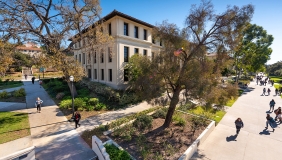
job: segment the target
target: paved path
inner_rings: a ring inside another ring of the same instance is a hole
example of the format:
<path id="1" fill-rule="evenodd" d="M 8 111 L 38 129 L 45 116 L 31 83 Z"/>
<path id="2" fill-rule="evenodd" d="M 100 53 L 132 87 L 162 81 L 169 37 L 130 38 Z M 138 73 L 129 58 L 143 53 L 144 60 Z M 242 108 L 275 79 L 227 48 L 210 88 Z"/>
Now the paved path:
<path id="1" fill-rule="evenodd" d="M 282 99 L 278 96 L 274 96 L 274 88 L 267 84 L 267 86 L 258 86 L 252 81 L 249 86 L 249 90 L 242 95 L 228 111 L 212 133 L 209 136 L 204 143 L 199 146 L 198 153 L 195 154 L 192 159 L 217 160 L 264 160 L 268 159 L 277 160 L 281 159 L 282 137 L 282 124 L 277 126 L 275 132 L 269 127 L 270 130 L 265 130 L 265 118 L 269 108 L 269 103 L 271 99 L 274 99 L 276 103 L 275 108 L 282 107 Z M 244 126 L 237 138 L 234 136 L 236 132 L 234 122 L 237 117 L 243 118 Z M 261 96 L 264 87 L 271 88 L 272 93 L 268 96 Z M 275 113 L 271 113 L 271 117 L 275 117 Z"/>
<path id="2" fill-rule="evenodd" d="M 29 119 L 32 143 L 32 145 L 36 147 L 35 151 L 37 160 L 64 160 L 62 159 L 75 160 L 79 159 L 88 160 L 92 159 L 97 156 L 92 150 L 83 140 L 75 129 L 73 123 L 69 123 L 65 117 L 49 96 L 44 89 L 40 87 L 37 81 L 33 85 L 30 80 L 24 80 L 24 87 L 27 94 L 26 99 L 26 109 L 16 111 L 29 113 Z M 38 96 L 43 100 L 43 105 L 41 113 L 37 113 L 35 106 L 35 101 Z M 0 145 L 0 149 L 4 147 L 9 148 L 8 151 L 13 153 L 13 152 L 17 151 L 15 147 L 13 147 L 15 142 L 13 141 Z M 18 147 L 19 149 L 27 145 L 21 144 L 17 145 L 23 145 L 22 147 Z"/>

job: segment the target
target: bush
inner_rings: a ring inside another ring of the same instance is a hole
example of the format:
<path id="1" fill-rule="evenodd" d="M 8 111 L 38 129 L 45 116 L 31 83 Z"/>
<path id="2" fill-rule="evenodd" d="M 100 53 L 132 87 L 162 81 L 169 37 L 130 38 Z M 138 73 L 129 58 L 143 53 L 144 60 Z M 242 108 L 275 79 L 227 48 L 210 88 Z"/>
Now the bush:
<path id="1" fill-rule="evenodd" d="M 64 96 L 65 94 L 62 92 L 61 92 L 56 95 L 56 99 L 61 100 Z"/>
<path id="2" fill-rule="evenodd" d="M 106 105 L 102 103 L 98 103 L 98 104 L 94 106 L 94 110 L 99 111 L 103 109 L 106 109 Z"/>
<path id="3" fill-rule="evenodd" d="M 4 90 L 3 92 L 0 92 L 0 98 L 3 98 L 4 99 L 8 97 L 8 92 Z"/>
<path id="4" fill-rule="evenodd" d="M 160 118 L 165 119 L 166 117 L 166 112 L 163 110 L 157 110 L 153 115 L 152 113 L 152 117 L 155 118 Z"/>
<path id="5" fill-rule="evenodd" d="M 133 93 L 127 93 L 123 94 L 123 95 L 120 99 L 119 104 L 122 105 L 127 104 L 134 103 L 139 101 L 139 99 L 137 95 Z"/>
<path id="6" fill-rule="evenodd" d="M 85 97 L 89 95 L 89 90 L 84 88 L 82 89 L 81 89 L 77 91 L 78 97 Z"/>
<path id="7" fill-rule="evenodd" d="M 90 105 L 86 105 L 85 108 L 87 111 L 93 111 L 94 109 L 94 107 Z"/>
<path id="8" fill-rule="evenodd" d="M 26 96 L 25 89 L 23 88 L 18 89 L 20 90 L 15 90 L 14 95 L 16 97 L 22 97 Z"/>
<path id="9" fill-rule="evenodd" d="M 186 125 L 186 121 L 183 119 L 185 118 L 183 118 L 177 113 L 173 115 L 172 119 L 175 123 L 176 125 L 181 126 L 185 126 Z"/>
<path id="10" fill-rule="evenodd" d="M 119 149 L 115 146 L 111 144 L 105 144 L 104 146 L 106 149 L 106 151 L 109 155 L 111 160 L 131 160 L 131 158 L 129 154 L 124 150 L 121 150 Z"/>
<path id="11" fill-rule="evenodd" d="M 147 129 L 148 129 L 152 128 L 152 124 L 153 118 L 150 116 L 145 114 L 143 115 L 138 116 L 134 122 L 133 121 L 133 126 L 138 129 L 138 130 L 142 132 L 143 131 Z"/>
<path id="12" fill-rule="evenodd" d="M 89 105 L 93 105 L 94 106 L 98 104 L 99 103 L 99 99 L 97 98 L 90 98 L 88 102 Z"/>
<path id="13" fill-rule="evenodd" d="M 74 100 L 74 109 L 76 110 L 80 109 L 78 110 L 84 110 L 82 109 L 86 108 L 86 102 L 81 98 L 77 98 L 75 99 Z M 60 103 L 60 107 L 62 108 L 69 109 L 67 108 L 72 108 L 72 99 L 64 99 L 66 100 L 62 100 Z"/>

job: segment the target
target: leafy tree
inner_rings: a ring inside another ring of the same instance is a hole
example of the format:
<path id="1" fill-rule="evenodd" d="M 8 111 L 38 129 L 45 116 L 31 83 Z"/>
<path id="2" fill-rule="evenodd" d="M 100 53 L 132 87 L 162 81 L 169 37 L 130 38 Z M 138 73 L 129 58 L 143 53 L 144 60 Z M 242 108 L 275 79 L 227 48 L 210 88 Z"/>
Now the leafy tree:
<path id="1" fill-rule="evenodd" d="M 13 47 L 15 47 L 11 44 L 6 42 L 4 42 L 0 40 L 0 76 L 5 76 L 6 72 L 9 68 L 10 66 L 13 62 L 13 58 L 10 56 L 13 51 Z"/>
<path id="2" fill-rule="evenodd" d="M 14 52 L 12 55 L 14 60 L 13 67 L 15 67 L 17 71 L 21 71 L 21 67 L 23 66 L 31 68 L 34 63 L 34 59 L 33 61 L 32 59 L 29 55 L 21 53 L 22 52 Z"/>
<path id="3" fill-rule="evenodd" d="M 216 14 L 210 1 L 203 1 L 199 6 L 193 5 L 185 22 L 187 27 L 182 30 L 178 29 L 176 25 L 165 22 L 157 25 L 154 32 L 154 36 L 163 42 L 164 46 L 161 50 L 159 54 L 150 61 L 137 56 L 132 58 L 127 67 L 130 71 L 132 78 L 130 82 L 130 87 L 134 88 L 139 93 L 149 99 L 164 93 L 165 90 L 170 100 L 169 108 L 163 126 L 168 128 L 172 120 L 172 116 L 179 100 L 180 94 L 184 91 L 186 98 L 194 98 L 205 101 L 209 106 L 212 103 L 223 103 L 226 98 L 235 94 L 236 90 L 233 86 L 221 87 L 219 86 L 221 76 L 220 72 L 225 68 L 229 58 L 228 54 L 231 47 L 236 45 L 238 42 L 231 38 L 237 38 L 246 22 L 249 22 L 254 10 L 253 5 L 247 5 L 240 8 L 236 6 L 232 7 L 228 7 L 226 11 L 220 14 Z M 214 60 L 210 60 L 205 56 L 207 52 L 216 52 L 218 57 Z"/>
<path id="4" fill-rule="evenodd" d="M 235 51 L 233 56 L 235 60 L 236 72 L 237 73 L 242 70 L 242 69 L 246 71 L 253 72 L 261 71 L 264 67 L 265 63 L 270 59 L 270 56 L 272 52 L 272 50 L 270 47 L 274 39 L 272 35 L 268 35 L 266 30 L 263 29 L 263 27 L 253 24 L 248 23 L 243 31 L 243 35 L 241 38 L 241 42 L 236 51 Z"/>
<path id="5" fill-rule="evenodd" d="M 47 62 L 44 60 L 48 59 L 48 65 L 53 66 L 58 69 L 63 69 L 64 76 L 68 79 L 70 72 L 82 71 L 75 76 L 76 80 L 79 80 L 84 73 L 82 68 L 76 68 L 81 66 L 77 65 L 71 66 L 73 65 L 62 66 L 76 60 L 70 60 L 74 57 L 67 57 L 66 54 L 73 51 L 72 45 L 81 41 L 81 44 L 86 44 L 83 42 L 87 42 L 88 47 L 83 47 L 85 48 L 84 52 L 92 54 L 91 49 L 92 50 L 94 46 L 103 45 L 111 41 L 112 39 L 109 35 L 105 33 L 106 29 L 103 29 L 104 25 L 102 20 L 99 20 L 101 10 L 99 0 L 89 0 L 83 1 L 73 0 L 75 1 L 63 0 L 58 1 L 52 0 L 39 1 L 21 0 L 11 0 L 7 1 L 0 1 L 0 18 L 2 38 L 5 41 L 12 39 L 20 43 L 27 41 L 32 41 L 37 42 L 42 46 L 44 46 L 43 54 L 38 62 Z M 70 46 L 69 44 L 66 40 L 71 40 Z M 46 64 L 37 64 L 42 66 L 46 66 Z M 75 69 L 71 71 L 70 69 Z"/>
<path id="6" fill-rule="evenodd" d="M 267 66 L 267 73 L 272 76 L 282 76 L 282 61 L 279 61 L 275 63 Z"/>

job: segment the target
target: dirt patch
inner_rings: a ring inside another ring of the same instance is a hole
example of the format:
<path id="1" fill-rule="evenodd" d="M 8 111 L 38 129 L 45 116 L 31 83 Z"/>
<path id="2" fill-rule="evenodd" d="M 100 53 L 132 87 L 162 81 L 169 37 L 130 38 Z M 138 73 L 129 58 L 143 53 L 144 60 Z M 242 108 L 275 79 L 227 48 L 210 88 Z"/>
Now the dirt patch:
<path id="1" fill-rule="evenodd" d="M 194 141 L 202 132 L 206 128 L 204 127 L 199 128 L 193 133 L 191 126 L 192 122 L 188 120 L 192 117 L 182 113 L 181 117 L 185 120 L 186 124 L 182 126 L 177 125 L 174 121 L 169 128 L 163 128 L 164 119 L 158 118 L 153 120 L 151 129 L 141 133 L 137 131 L 132 130 L 133 126 L 131 125 L 126 126 L 118 131 L 116 131 L 122 133 L 120 134 L 113 133 L 109 136 L 115 141 L 134 157 L 138 160 L 145 159 L 160 159 L 160 158 L 169 160 L 174 159 L 178 159 L 188 148 Z M 131 132 L 131 135 L 126 133 Z"/>

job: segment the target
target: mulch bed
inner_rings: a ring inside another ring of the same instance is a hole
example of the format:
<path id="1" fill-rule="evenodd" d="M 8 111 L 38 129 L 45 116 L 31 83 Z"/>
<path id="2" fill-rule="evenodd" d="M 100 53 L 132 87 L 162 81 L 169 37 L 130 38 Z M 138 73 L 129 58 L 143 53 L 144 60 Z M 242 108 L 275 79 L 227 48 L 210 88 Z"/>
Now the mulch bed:
<path id="1" fill-rule="evenodd" d="M 162 126 L 165 120 L 160 118 L 156 118 L 158 119 L 154 119 L 152 124 L 153 128 L 144 132 L 138 136 L 137 132 L 134 133 L 131 140 L 120 136 L 116 136 L 113 132 L 109 137 L 115 141 L 137 160 L 146 159 L 158 159 L 161 157 L 168 160 L 177 159 L 183 154 L 194 141 L 202 132 L 206 128 L 204 127 L 200 128 L 194 132 L 194 136 L 191 130 L 192 130 L 190 126 L 189 121 L 186 121 L 186 126 L 178 126 L 173 122 L 169 128 L 163 128 Z M 186 120 L 188 120 L 191 116 L 184 114 L 181 116 Z M 130 130 L 130 126 L 128 128 L 124 128 L 122 132 L 127 132 Z"/>
<path id="2" fill-rule="evenodd" d="M 4 98 L 1 99 L 0 97 L 0 102 L 13 102 L 22 103 L 26 103 L 26 98 L 24 97 L 10 97 L 3 99 Z"/>

